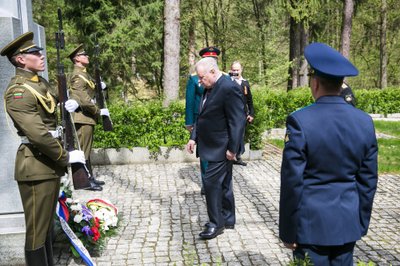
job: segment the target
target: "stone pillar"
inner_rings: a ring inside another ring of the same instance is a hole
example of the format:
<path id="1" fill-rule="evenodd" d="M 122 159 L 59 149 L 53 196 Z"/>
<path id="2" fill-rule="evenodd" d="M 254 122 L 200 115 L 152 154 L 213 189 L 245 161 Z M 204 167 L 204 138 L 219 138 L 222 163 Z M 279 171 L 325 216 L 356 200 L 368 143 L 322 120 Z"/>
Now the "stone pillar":
<path id="1" fill-rule="evenodd" d="M 22 206 L 16 182 L 14 179 L 14 165 L 16 152 L 20 142 L 13 125 L 12 121 L 5 112 L 3 95 L 11 77 L 15 75 L 15 67 L 10 63 L 6 57 L 0 56 L 0 149 L 0 228 L 4 227 L 5 222 L 1 221 L 6 216 L 12 214 L 23 214 Z M 33 22 L 32 13 L 32 4 L 31 0 L 0 0 L 0 49 L 20 35 L 28 31 L 34 32 L 35 42 L 40 46 L 45 48 L 45 35 L 43 27 Z M 47 72 L 42 74 L 46 79 L 48 75 Z"/>

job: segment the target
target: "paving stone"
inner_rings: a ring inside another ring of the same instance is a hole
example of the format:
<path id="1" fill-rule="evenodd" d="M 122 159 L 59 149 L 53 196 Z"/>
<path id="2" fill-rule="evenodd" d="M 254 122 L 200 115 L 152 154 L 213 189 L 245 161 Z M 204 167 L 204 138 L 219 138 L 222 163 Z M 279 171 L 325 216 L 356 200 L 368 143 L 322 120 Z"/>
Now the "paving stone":
<path id="1" fill-rule="evenodd" d="M 104 198 L 109 200 L 119 208 L 122 218 L 118 235 L 110 238 L 102 256 L 92 258 L 98 266 L 111 265 L 186 265 L 190 262 L 195 265 L 268 265 L 287 265 L 291 258 L 291 251 L 285 248 L 278 238 L 278 218 L 281 152 L 269 145 L 262 160 L 250 161 L 246 167 L 234 165 L 234 189 L 236 205 L 237 223 L 234 230 L 226 230 L 223 234 L 212 240 L 203 240 L 198 237 L 208 219 L 204 197 L 200 195 L 199 176 L 200 172 L 198 163 L 159 163 L 94 166 L 94 173 L 106 183 L 102 192 L 85 191 L 74 191 L 73 196 L 82 200 L 94 198 Z M 368 236 L 357 242 L 354 254 L 354 262 L 371 260 L 377 265 L 400 265 L 400 250 L 397 245 L 400 239 L 400 217 L 399 213 L 400 191 L 400 175 L 380 175 Z M 62 245 L 55 245 L 55 260 L 58 265 L 84 265 L 82 260 L 73 258 L 68 248 Z"/>

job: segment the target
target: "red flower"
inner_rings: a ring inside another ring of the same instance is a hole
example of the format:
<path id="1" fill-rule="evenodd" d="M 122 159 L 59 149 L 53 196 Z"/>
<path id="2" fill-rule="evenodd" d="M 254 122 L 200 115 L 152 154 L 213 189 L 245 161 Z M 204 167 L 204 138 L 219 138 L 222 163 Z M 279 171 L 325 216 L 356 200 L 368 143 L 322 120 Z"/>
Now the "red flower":
<path id="1" fill-rule="evenodd" d="M 94 217 L 95 219 L 95 227 L 99 228 L 100 227 L 99 218 L 98 217 Z"/>
<path id="2" fill-rule="evenodd" d="M 93 232 L 93 240 L 96 241 L 100 238 L 100 234 L 97 227 L 96 226 L 92 226 L 94 227 L 91 227 L 91 231 Z"/>

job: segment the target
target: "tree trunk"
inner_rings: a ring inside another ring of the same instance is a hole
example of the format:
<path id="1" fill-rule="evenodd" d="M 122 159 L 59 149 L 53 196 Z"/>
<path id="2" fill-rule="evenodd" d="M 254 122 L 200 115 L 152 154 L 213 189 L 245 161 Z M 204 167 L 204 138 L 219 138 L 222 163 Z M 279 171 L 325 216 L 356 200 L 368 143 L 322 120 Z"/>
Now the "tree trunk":
<path id="1" fill-rule="evenodd" d="M 180 0 L 166 0 L 164 8 L 164 68 L 163 81 L 164 97 L 163 106 L 166 107 L 174 100 L 178 99 L 179 93 L 179 71 L 180 53 L 179 55 L 180 47 Z"/>
<path id="2" fill-rule="evenodd" d="M 381 6 L 380 37 L 380 88 L 383 89 L 387 87 L 387 60 L 388 62 L 387 53 L 386 39 L 387 25 L 387 4 L 386 0 L 381 0 Z"/>
<path id="3" fill-rule="evenodd" d="M 340 51 L 344 57 L 349 58 L 350 50 L 351 33 L 352 29 L 352 20 L 354 9 L 354 0 L 344 0 L 343 15 L 342 25 L 341 40 Z"/>
<path id="4" fill-rule="evenodd" d="M 193 73 L 194 71 L 196 60 L 196 45 L 195 47 L 196 33 L 195 35 L 196 26 L 195 28 L 196 20 L 194 16 L 192 16 L 191 19 L 189 27 L 189 45 L 188 43 L 189 49 L 188 59 L 189 67 L 189 73 Z"/>
<path id="5" fill-rule="evenodd" d="M 288 70 L 289 77 L 288 81 L 287 90 L 288 91 L 299 86 L 299 77 L 301 49 L 301 31 L 302 27 L 301 23 L 297 23 L 293 17 L 290 17 L 290 35 L 289 60 L 291 63 Z"/>

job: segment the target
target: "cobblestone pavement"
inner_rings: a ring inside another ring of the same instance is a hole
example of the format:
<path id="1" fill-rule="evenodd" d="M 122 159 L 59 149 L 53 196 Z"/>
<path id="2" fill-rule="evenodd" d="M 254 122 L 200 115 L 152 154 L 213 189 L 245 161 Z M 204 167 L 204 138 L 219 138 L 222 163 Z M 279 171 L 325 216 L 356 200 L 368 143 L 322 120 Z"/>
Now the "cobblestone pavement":
<path id="1" fill-rule="evenodd" d="M 234 187 L 237 215 L 237 224 L 234 230 L 226 230 L 223 234 L 212 240 L 201 240 L 198 235 L 207 219 L 205 198 L 201 196 L 198 181 L 199 170 L 198 163 L 182 163 L 99 166 L 95 168 L 95 174 L 106 182 L 103 192 L 75 191 L 73 197 L 85 200 L 96 197 L 107 198 L 119 208 L 122 218 L 118 235 L 110 238 L 102 255 L 93 258 L 97 265 L 260 265 L 287 265 L 291 257 L 291 252 L 284 248 L 278 238 L 278 222 L 279 176 L 281 155 L 279 151 L 269 148 L 265 155 L 265 160 L 252 161 L 245 167 L 234 165 Z M 366 262 L 370 260 L 379 265 L 400 265 L 400 215 L 399 211 L 400 191 L 399 186 L 400 176 L 384 175 L 379 178 L 379 186 L 375 201 L 370 229 L 367 236 L 357 243 L 355 254 L 355 263 L 359 260 Z M 66 247 L 56 242 L 55 255 L 58 265 L 84 265 L 82 261 L 73 257 Z"/>

